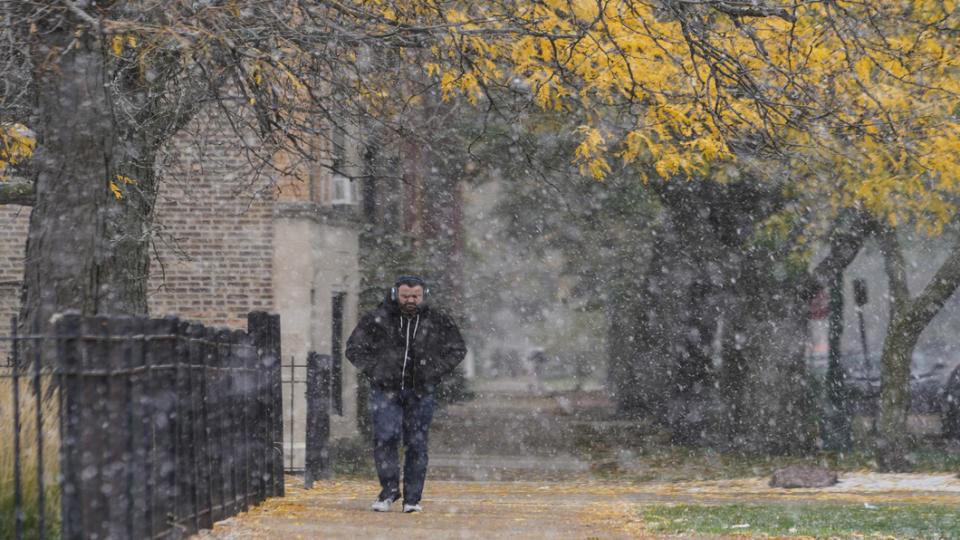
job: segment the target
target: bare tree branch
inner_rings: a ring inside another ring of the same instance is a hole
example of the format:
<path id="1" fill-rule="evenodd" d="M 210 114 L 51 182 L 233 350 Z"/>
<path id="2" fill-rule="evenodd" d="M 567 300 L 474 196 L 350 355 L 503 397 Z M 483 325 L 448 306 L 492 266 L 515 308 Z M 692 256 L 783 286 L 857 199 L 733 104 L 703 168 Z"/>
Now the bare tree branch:
<path id="1" fill-rule="evenodd" d="M 82 9 L 74 2 L 70 0 L 61 0 L 68 8 L 73 13 L 92 26 L 97 29 L 101 29 L 101 22 L 91 16 Z"/>

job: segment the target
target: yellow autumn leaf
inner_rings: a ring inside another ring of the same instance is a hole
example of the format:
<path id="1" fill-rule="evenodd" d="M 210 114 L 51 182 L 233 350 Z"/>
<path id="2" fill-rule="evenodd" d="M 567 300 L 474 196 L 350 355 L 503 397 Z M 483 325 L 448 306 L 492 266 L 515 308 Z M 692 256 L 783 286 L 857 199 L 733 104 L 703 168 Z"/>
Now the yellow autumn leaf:
<path id="1" fill-rule="evenodd" d="M 14 166 L 24 161 L 31 156 L 36 145 L 36 139 L 28 128 L 22 124 L 15 123 L 0 124 L 0 180 L 6 181 L 6 177 L 2 174 L 8 166 Z"/>
<path id="2" fill-rule="evenodd" d="M 110 181 L 110 188 L 112 192 L 117 199 L 122 199 L 123 195 L 116 183 L 114 181 Z"/>
<path id="3" fill-rule="evenodd" d="M 856 61 L 854 65 L 857 76 L 862 82 L 867 83 L 870 79 L 870 72 L 872 68 L 873 62 L 870 57 L 863 57 Z"/>

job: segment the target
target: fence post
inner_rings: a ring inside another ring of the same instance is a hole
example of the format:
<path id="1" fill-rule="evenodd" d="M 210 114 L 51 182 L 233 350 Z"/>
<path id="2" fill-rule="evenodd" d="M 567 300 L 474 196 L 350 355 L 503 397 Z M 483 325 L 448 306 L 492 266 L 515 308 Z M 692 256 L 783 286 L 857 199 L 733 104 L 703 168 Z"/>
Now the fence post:
<path id="1" fill-rule="evenodd" d="M 180 320 L 174 317 L 165 317 L 161 319 L 152 319 L 148 321 L 148 338 L 146 342 L 150 381 L 147 391 L 153 414 L 152 420 L 154 451 L 154 466 L 157 470 L 152 513 L 154 534 L 168 531 L 176 521 L 177 480 L 176 475 L 177 443 L 177 425 L 180 421 L 176 416 L 176 369 L 173 363 L 176 352 L 175 334 Z"/>
<path id="2" fill-rule="evenodd" d="M 19 390 L 20 363 L 19 358 L 19 342 L 17 332 L 17 318 L 13 317 L 11 321 L 12 339 L 12 399 L 13 421 L 13 452 L 14 492 L 15 538 L 19 539 L 23 538 L 23 499 L 21 469 L 21 445 L 20 441 L 21 423 L 20 413 L 21 409 Z M 37 432 L 43 431 L 38 426 Z M 42 461 L 40 461 L 40 467 L 42 470 Z M 42 492 L 42 488 L 37 491 Z"/>
<path id="3" fill-rule="evenodd" d="M 217 332 L 216 338 L 220 371 L 220 392 L 222 401 L 221 430 L 222 451 L 221 462 L 224 507 L 223 511 L 226 516 L 231 516 L 237 514 L 236 497 L 236 448 L 237 444 L 236 431 L 237 427 L 236 416 L 239 404 L 235 389 L 235 378 L 236 374 L 233 363 L 233 352 L 234 336 L 231 330 L 222 329 Z"/>
<path id="4" fill-rule="evenodd" d="M 81 317 L 78 312 L 68 312 L 54 324 L 59 337 L 58 350 L 61 404 L 60 417 L 61 445 L 60 454 L 62 477 L 61 500 L 61 518 L 62 536 L 65 540 L 82 539 L 86 537 L 84 533 L 80 475 L 82 470 L 78 447 L 81 425 L 80 413 L 82 409 L 80 378 L 81 358 L 80 341 Z"/>
<path id="5" fill-rule="evenodd" d="M 307 380 L 306 399 L 307 405 L 306 424 L 305 473 L 305 488 L 312 489 L 314 479 L 329 479 L 329 449 L 331 390 L 331 378 L 332 360 L 329 355 L 320 355 L 313 351 L 309 351 L 307 361 Z"/>
<path id="6" fill-rule="evenodd" d="M 153 456 L 153 440 L 152 415 L 149 394 L 150 384 L 146 350 L 146 334 L 148 327 L 148 320 L 146 316 L 138 316 L 133 321 L 133 329 L 136 339 L 130 343 L 131 347 L 129 361 L 127 368 L 130 372 L 128 383 L 129 400 L 131 404 L 128 443 L 128 451 L 133 463 L 128 473 L 130 478 L 129 495 L 131 499 L 132 523 L 132 538 L 143 538 L 151 536 L 152 514 L 153 481 L 151 461 Z"/>
<path id="7" fill-rule="evenodd" d="M 189 400 L 192 413 L 192 435 L 194 459 L 193 472 L 194 495 L 193 493 L 194 511 L 198 527 L 209 528 L 213 527 L 212 506 L 212 494 L 210 484 L 210 454 L 208 423 L 208 411 L 205 398 L 207 390 L 206 356 L 209 349 L 204 342 L 205 330 L 204 326 L 198 323 L 193 323 L 188 326 L 187 333 L 188 345 L 187 354 L 190 370 L 190 395 L 185 398 Z"/>
<path id="8" fill-rule="evenodd" d="M 128 316 L 113 317 L 97 317 L 93 319 L 98 327 L 105 355 L 98 359 L 90 359 L 91 368 L 102 373 L 98 378 L 101 386 L 97 391 L 100 403 L 95 407 L 102 412 L 96 419 L 97 427 L 92 435 L 98 438 L 99 455 L 95 458 L 100 469 L 102 481 L 99 490 L 103 494 L 102 522 L 100 526 L 103 538 L 113 538 L 132 537 L 133 522 L 132 495 L 132 478 L 127 474 L 132 466 L 132 459 L 128 452 L 128 428 L 132 421 L 128 414 L 132 409 L 130 382 L 127 366 L 132 354 L 131 343 L 133 320 Z"/>
<path id="9" fill-rule="evenodd" d="M 122 536 L 125 523 L 124 503 L 113 505 L 108 494 L 121 496 L 125 493 L 122 452 L 125 442 L 118 407 L 110 407 L 112 400 L 124 401 L 125 385 L 111 384 L 110 379 L 122 364 L 123 357 L 114 352 L 123 349 L 114 345 L 111 339 L 112 321 L 103 317 L 82 318 L 77 314 L 67 314 L 57 324 L 58 332 L 62 332 L 60 360 L 62 364 L 64 401 L 63 406 L 61 460 L 63 468 L 62 509 L 64 538 L 111 537 Z"/>
<path id="10" fill-rule="evenodd" d="M 246 512 L 251 504 L 252 474 L 255 467 L 252 467 L 253 445 L 252 436 L 256 410 L 255 405 L 255 373 L 256 357 L 252 339 L 245 331 L 236 330 L 234 336 L 234 344 L 232 354 L 232 366 L 236 370 L 235 383 L 235 390 L 237 394 L 237 430 L 238 442 L 236 446 L 237 458 L 237 489 L 239 493 L 239 511 Z"/>
<path id="11" fill-rule="evenodd" d="M 138 452 L 142 457 L 139 470 L 143 484 L 143 498 L 144 512 L 140 528 L 146 537 L 152 537 L 158 533 L 155 505 L 158 481 L 156 471 L 157 452 L 154 443 L 155 390 L 156 385 L 154 367 L 158 360 L 152 349 L 154 336 L 159 330 L 153 319 L 146 318 L 141 321 L 144 338 L 141 348 L 139 364 L 144 369 L 135 381 L 139 386 L 140 403 L 141 407 L 138 425 L 139 440 L 135 443 L 138 447 Z"/>
<path id="12" fill-rule="evenodd" d="M 249 331 L 244 334 L 241 361 L 246 376 L 243 387 L 244 395 L 245 418 L 243 427 L 245 435 L 246 489 L 245 505 L 257 505 L 265 499 L 265 459 L 268 446 L 266 435 L 264 431 L 264 406 L 263 401 L 265 382 L 263 371 L 260 367 L 259 352 L 255 337 Z"/>
<path id="13" fill-rule="evenodd" d="M 204 334 L 205 364 L 203 370 L 205 374 L 205 390 L 204 401 L 207 412 L 207 455 L 209 462 L 209 479 L 211 494 L 211 517 L 214 522 L 222 520 L 225 516 L 224 508 L 223 463 L 223 453 L 224 449 L 222 436 L 223 426 L 222 417 L 224 413 L 222 389 L 222 366 L 216 329 L 211 327 L 205 327 Z"/>
<path id="14" fill-rule="evenodd" d="M 272 461 L 273 477 L 273 491 L 275 496 L 284 497 L 283 432 L 282 368 L 281 331 L 280 314 L 271 314 L 269 318 L 268 345 L 273 361 L 269 366 L 271 378 L 270 392 L 272 404 L 271 411 L 271 418 L 273 426 L 273 437 L 272 441 L 273 447 Z"/>
<path id="15" fill-rule="evenodd" d="M 283 434 L 282 409 L 280 319 L 279 315 L 262 311 L 255 311 L 248 314 L 248 332 L 253 335 L 258 351 L 259 367 L 265 374 L 261 395 L 264 414 L 264 431 L 266 445 L 264 459 L 265 497 L 284 495 L 283 475 Z"/>
<path id="16" fill-rule="evenodd" d="M 109 501 L 104 490 L 96 488 L 109 482 L 104 467 L 105 461 L 102 456 L 111 454 L 105 439 L 105 426 L 109 415 L 107 393 L 109 386 L 108 364 L 102 360 L 110 356 L 110 329 L 107 319 L 101 316 L 83 318 L 81 325 L 81 343 L 82 351 L 78 377 L 82 405 L 79 414 L 81 421 L 77 448 L 80 458 L 79 464 L 83 483 L 80 487 L 82 511 L 84 516 L 84 534 L 88 537 L 110 537 L 110 531 L 106 528 L 109 521 Z"/>
<path id="17" fill-rule="evenodd" d="M 190 326 L 189 322 L 177 320 L 174 330 L 174 346 L 175 357 L 170 360 L 175 364 L 176 390 L 177 445 L 176 466 L 177 494 L 175 507 L 177 522 L 185 535 L 198 531 L 198 518 L 196 492 L 194 424 L 195 420 L 192 385 L 193 379 L 188 331 Z"/>
<path id="18" fill-rule="evenodd" d="M 39 510 L 36 530 L 38 538 L 46 538 L 46 515 L 47 509 L 45 493 L 44 469 L 45 457 L 43 451 L 43 406 L 44 392 L 41 380 L 41 374 L 43 370 L 43 355 L 39 346 L 30 347 L 34 357 L 32 377 L 36 412 L 36 434 L 37 464 L 37 506 Z M 34 320 L 33 329 L 33 334 L 38 336 L 41 332 L 39 320 Z M 17 343 L 14 339 L 14 355 L 16 355 Z M 50 350 L 49 346 L 43 349 Z M 15 367 L 18 362 L 14 362 Z"/>

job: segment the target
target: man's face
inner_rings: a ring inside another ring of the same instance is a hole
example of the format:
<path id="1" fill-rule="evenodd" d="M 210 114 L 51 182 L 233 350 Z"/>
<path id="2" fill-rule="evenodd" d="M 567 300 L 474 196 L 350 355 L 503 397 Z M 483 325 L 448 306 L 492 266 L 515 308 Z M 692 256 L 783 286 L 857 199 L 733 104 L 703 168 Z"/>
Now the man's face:
<path id="1" fill-rule="evenodd" d="M 418 309 L 423 300 L 423 287 L 418 285 L 412 286 L 401 284 L 397 289 L 397 300 L 402 310 L 407 313 L 415 313 Z"/>

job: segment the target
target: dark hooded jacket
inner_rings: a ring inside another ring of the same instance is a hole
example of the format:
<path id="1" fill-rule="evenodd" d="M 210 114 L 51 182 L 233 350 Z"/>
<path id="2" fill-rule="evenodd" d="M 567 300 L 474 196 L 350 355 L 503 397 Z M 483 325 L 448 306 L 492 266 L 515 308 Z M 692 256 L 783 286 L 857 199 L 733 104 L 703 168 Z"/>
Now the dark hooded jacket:
<path id="1" fill-rule="evenodd" d="M 399 304 L 388 295 L 377 307 L 363 316 L 347 341 L 345 354 L 352 364 L 369 378 L 372 387 L 380 391 L 412 390 L 421 395 L 433 392 L 443 376 L 453 370 L 463 359 L 466 353 L 466 346 L 456 325 L 449 316 L 427 304 L 423 304 L 418 314 L 407 316 L 402 313 Z"/>

